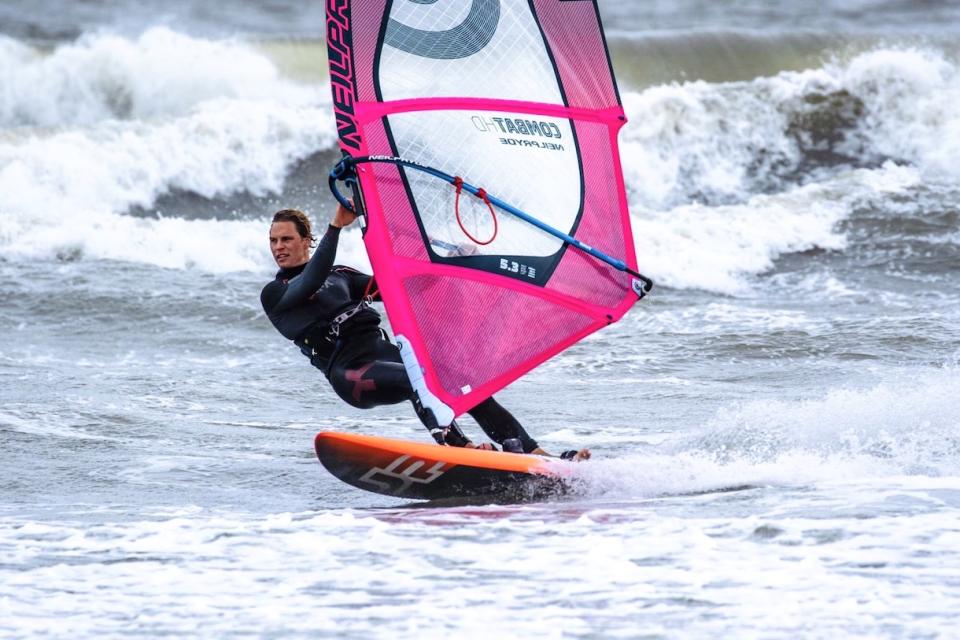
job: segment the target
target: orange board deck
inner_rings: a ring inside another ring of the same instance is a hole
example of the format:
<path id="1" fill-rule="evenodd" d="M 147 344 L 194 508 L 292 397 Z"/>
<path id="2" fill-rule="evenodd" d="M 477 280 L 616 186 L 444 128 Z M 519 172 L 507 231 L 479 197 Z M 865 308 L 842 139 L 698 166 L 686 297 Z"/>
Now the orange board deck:
<path id="1" fill-rule="evenodd" d="M 323 466 L 338 479 L 364 490 L 402 498 L 437 499 L 508 493 L 535 495 L 539 492 L 563 492 L 566 465 L 540 456 L 459 448 L 373 436 L 320 431 L 315 438 L 316 453 Z"/>

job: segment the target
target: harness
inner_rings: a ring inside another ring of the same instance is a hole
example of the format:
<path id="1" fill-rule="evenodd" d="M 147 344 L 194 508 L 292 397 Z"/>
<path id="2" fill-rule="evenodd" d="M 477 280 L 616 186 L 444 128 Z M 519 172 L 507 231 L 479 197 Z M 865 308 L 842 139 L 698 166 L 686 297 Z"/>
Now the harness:
<path id="1" fill-rule="evenodd" d="M 374 286 L 375 279 L 371 277 L 366 286 L 363 296 L 360 301 L 356 306 L 345 311 L 336 316 L 328 325 L 328 336 L 334 340 L 339 337 L 341 326 L 353 317 L 362 311 L 369 308 L 375 297 L 379 292 Z"/>
<path id="2" fill-rule="evenodd" d="M 378 289 L 374 287 L 374 280 L 372 276 L 367 284 L 363 296 L 358 304 L 337 315 L 326 326 L 326 330 L 311 331 L 302 340 L 299 346 L 302 353 L 311 360 L 311 364 L 321 369 L 329 378 L 330 369 L 336 356 L 345 342 L 340 338 L 341 327 L 360 312 L 370 308 L 370 304 L 378 293 Z M 322 366 L 318 366 L 314 361 L 315 357 L 322 360 Z"/>
<path id="3" fill-rule="evenodd" d="M 341 326 L 353 317 L 370 306 L 369 303 L 373 298 L 366 296 L 356 306 L 349 309 L 336 316 L 328 325 L 327 334 L 328 339 L 336 340 L 340 334 Z"/>

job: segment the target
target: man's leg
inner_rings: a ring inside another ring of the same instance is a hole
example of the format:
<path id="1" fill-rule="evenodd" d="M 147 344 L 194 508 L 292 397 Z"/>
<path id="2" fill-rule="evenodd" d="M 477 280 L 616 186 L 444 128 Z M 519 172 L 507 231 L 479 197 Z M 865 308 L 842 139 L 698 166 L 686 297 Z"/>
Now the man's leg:
<path id="1" fill-rule="evenodd" d="M 384 339 L 380 338 L 346 362 L 338 361 L 330 371 L 329 380 L 338 396 L 350 405 L 363 409 L 410 400 L 419 419 L 439 442 L 453 446 L 465 446 L 471 443 L 455 422 L 446 429 L 441 429 L 431 411 L 422 407 L 416 397 L 396 346 Z"/>
<path id="2" fill-rule="evenodd" d="M 525 430 L 511 413 L 490 397 L 476 406 L 468 412 L 478 423 L 487 435 L 496 442 L 502 445 L 505 440 L 512 438 L 520 439 L 524 453 L 530 453 L 539 448 L 537 443 Z"/>
<path id="3" fill-rule="evenodd" d="M 524 453 L 535 453 L 539 455 L 550 456 L 550 454 L 539 447 L 538 443 L 529 435 L 512 414 L 500 405 L 491 397 L 470 410 L 469 414 L 474 417 L 489 437 L 502 445 L 506 439 L 518 439 Z M 566 459 L 581 461 L 592 457 L 589 449 L 565 451 L 560 457 Z"/>
<path id="4" fill-rule="evenodd" d="M 410 399 L 412 390 L 403 366 L 390 362 L 384 362 L 377 360 L 361 360 L 343 364 L 338 363 L 331 369 L 329 379 L 336 393 L 347 403 L 357 408 L 366 409 L 378 406 L 398 403 Z"/>

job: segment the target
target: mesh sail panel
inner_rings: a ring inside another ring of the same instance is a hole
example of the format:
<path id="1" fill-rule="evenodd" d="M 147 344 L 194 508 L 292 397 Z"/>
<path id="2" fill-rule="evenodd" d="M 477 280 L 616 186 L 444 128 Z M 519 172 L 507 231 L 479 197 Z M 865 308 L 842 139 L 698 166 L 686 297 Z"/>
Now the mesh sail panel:
<path id="1" fill-rule="evenodd" d="M 422 332 L 433 339 L 426 341 L 428 353 L 446 393 L 454 397 L 470 393 L 509 371 L 528 365 L 532 367 L 543 355 L 561 343 L 580 335 L 597 321 L 587 314 L 564 308 L 534 295 L 526 295 L 491 284 L 435 275 L 421 275 L 404 279 L 404 287 L 415 308 Z"/>
<path id="2" fill-rule="evenodd" d="M 636 268 L 616 136 L 624 120 L 595 2 L 544 0 L 327 0 L 327 33 L 334 107 L 343 151 L 348 155 L 401 157 L 460 177 L 548 225 Z M 367 218 L 365 241 L 394 331 L 410 342 L 430 391 L 459 414 L 591 332 L 620 318 L 635 301 L 630 277 L 523 220 L 489 205 L 425 172 L 390 164 L 357 165 L 361 195 Z"/>

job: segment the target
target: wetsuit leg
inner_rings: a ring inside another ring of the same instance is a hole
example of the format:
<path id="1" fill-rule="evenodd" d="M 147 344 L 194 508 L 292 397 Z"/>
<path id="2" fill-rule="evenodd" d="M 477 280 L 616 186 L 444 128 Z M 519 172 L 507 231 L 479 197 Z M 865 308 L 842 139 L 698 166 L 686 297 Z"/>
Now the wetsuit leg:
<path id="1" fill-rule="evenodd" d="M 505 439 L 516 438 L 522 442 L 524 453 L 529 453 L 538 448 L 538 444 L 525 430 L 512 414 L 490 397 L 467 412 L 472 416 L 491 439 L 502 445 Z"/>
<path id="2" fill-rule="evenodd" d="M 372 338 L 358 336 L 351 340 L 341 351 L 330 369 L 329 380 L 338 396 L 352 406 L 363 409 L 406 401 L 412 398 L 412 389 L 397 348 L 384 340 L 378 334 Z M 392 351 L 396 351 L 395 358 Z"/>
<path id="3" fill-rule="evenodd" d="M 439 432 L 439 427 L 432 413 L 424 409 L 416 399 L 397 346 L 382 337 L 379 332 L 373 336 L 356 337 L 341 351 L 330 371 L 329 380 L 338 396 L 352 406 L 364 409 L 411 400 L 418 417 L 431 433 Z M 454 446 L 464 446 L 470 441 L 454 422 L 443 436 L 445 443 Z"/>

